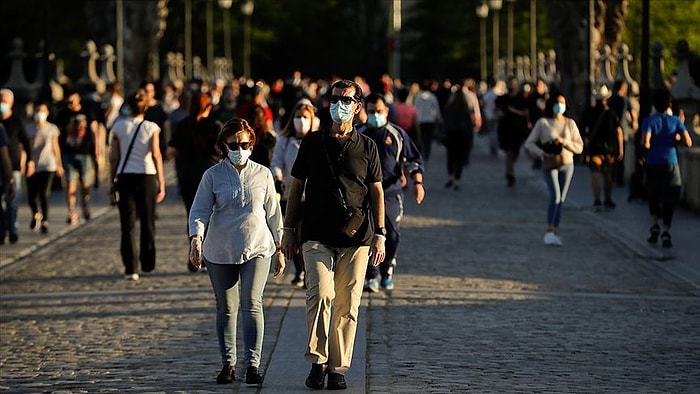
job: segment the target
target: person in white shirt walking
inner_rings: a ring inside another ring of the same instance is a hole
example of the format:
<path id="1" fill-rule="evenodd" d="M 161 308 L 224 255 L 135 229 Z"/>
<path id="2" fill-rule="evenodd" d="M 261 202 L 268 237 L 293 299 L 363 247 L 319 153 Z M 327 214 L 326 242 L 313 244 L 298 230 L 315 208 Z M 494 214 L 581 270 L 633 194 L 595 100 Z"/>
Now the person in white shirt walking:
<path id="1" fill-rule="evenodd" d="M 255 132 L 246 120 L 233 118 L 225 124 L 219 134 L 216 144 L 223 160 L 206 170 L 199 185 L 189 216 L 190 262 L 197 269 L 205 261 L 216 299 L 216 328 L 223 367 L 216 380 L 220 384 L 231 383 L 235 378 L 235 367 L 237 360 L 236 332 L 238 309 L 242 309 L 245 374 L 246 384 L 261 385 L 264 379 L 259 371 L 264 331 L 264 321 L 262 299 L 272 260 L 275 260 L 274 277 L 281 275 L 285 267 L 285 260 L 280 248 L 282 233 L 282 215 L 272 175 L 268 168 L 249 160 L 255 141 Z"/>

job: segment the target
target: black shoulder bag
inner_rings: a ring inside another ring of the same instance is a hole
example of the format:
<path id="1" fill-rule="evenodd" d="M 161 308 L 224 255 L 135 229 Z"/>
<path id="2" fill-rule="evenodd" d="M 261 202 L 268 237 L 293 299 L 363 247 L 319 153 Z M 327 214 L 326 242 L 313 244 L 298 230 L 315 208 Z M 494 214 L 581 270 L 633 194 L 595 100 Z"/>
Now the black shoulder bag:
<path id="1" fill-rule="evenodd" d="M 325 141 L 322 142 L 324 152 L 331 174 L 335 181 L 340 202 L 345 214 L 345 219 L 341 231 L 346 237 L 351 238 L 356 234 L 358 230 L 365 220 L 365 213 L 361 208 L 349 207 L 346 202 L 343 191 L 340 186 L 340 181 L 336 173 L 332 164 L 326 148 Z"/>
<path id="2" fill-rule="evenodd" d="M 124 161 L 118 174 L 116 174 L 110 189 L 109 195 L 110 205 L 117 205 L 120 199 L 120 196 L 118 188 L 118 178 L 123 172 L 133 147 L 134 143 L 142 125 L 144 121 L 141 121 L 137 127 L 133 135 L 125 156 Z"/>

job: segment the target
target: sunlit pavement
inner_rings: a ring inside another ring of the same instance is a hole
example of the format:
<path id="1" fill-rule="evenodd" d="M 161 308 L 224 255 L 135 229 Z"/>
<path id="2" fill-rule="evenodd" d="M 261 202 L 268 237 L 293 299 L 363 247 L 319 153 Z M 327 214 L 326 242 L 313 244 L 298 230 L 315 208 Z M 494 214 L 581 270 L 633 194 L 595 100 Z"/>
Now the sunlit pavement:
<path id="1" fill-rule="evenodd" d="M 627 204 L 627 189 L 615 188 L 615 211 L 593 212 L 587 167 L 577 165 L 572 189 L 561 219 L 562 247 L 544 246 L 546 195 L 541 175 L 523 155 L 517 165 L 515 188 L 506 187 L 503 160 L 487 154 L 479 137 L 469 166 L 465 168 L 460 191 L 447 190 L 444 149 L 435 144 L 426 175 L 427 198 L 418 207 L 407 190 L 395 290 L 364 296 L 353 364 L 347 378 L 350 392 L 395 393 L 462 392 L 694 392 L 700 385 L 700 247 L 697 240 L 700 216 L 681 209 L 677 212 L 672 230 L 674 247 L 666 250 L 646 244 L 649 222 L 646 205 L 638 200 Z M 269 279 L 265 295 L 266 328 L 261 369 L 266 379 L 261 389 L 240 383 L 217 385 L 214 380 L 220 368 L 214 324 L 214 301 L 207 274 L 186 272 L 187 241 L 185 213 L 169 164 L 168 197 L 158 208 L 157 235 L 158 264 L 155 272 L 137 282 L 124 281 L 119 253 L 119 224 L 116 209 L 105 205 L 106 186 L 95 192 L 93 220 L 74 226 L 65 225 L 65 202 L 55 190 L 50 235 L 29 232 L 29 208 L 20 211 L 20 243 L 0 246 L 0 390 L 11 392 L 257 392 L 280 393 L 308 392 L 303 383 L 309 368 L 303 357 L 305 337 L 303 292 L 291 288 L 292 267 L 281 280 Z M 237 376 L 243 376 L 245 366 L 238 365 Z"/>

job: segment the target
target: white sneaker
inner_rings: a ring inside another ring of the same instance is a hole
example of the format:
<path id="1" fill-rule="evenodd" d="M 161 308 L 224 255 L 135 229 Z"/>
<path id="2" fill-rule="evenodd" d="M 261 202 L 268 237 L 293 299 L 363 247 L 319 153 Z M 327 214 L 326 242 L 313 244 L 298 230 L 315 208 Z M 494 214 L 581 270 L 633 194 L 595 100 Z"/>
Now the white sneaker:
<path id="1" fill-rule="evenodd" d="M 547 245 L 553 245 L 553 237 L 555 236 L 553 232 L 546 232 L 544 236 L 544 244 Z"/>
<path id="2" fill-rule="evenodd" d="M 544 245 L 560 246 L 562 245 L 562 241 L 561 240 L 555 233 L 550 231 L 545 234 L 544 239 Z"/>
<path id="3" fill-rule="evenodd" d="M 126 280 L 136 281 L 140 280 L 138 279 L 140 278 L 138 273 L 134 273 L 132 274 L 126 274 L 125 277 Z"/>

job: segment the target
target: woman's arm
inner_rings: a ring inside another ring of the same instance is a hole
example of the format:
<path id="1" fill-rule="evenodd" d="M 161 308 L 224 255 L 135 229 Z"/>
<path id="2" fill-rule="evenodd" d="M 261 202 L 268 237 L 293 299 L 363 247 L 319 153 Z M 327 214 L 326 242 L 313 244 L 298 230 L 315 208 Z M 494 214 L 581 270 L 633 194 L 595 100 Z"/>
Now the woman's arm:
<path id="1" fill-rule="evenodd" d="M 156 202 L 160 202 L 164 199 L 166 194 L 165 189 L 165 184 L 162 155 L 160 149 L 160 129 L 156 129 L 151 139 L 151 148 L 153 160 L 156 168 L 157 177 L 159 185 L 159 191 L 156 197 Z"/>

